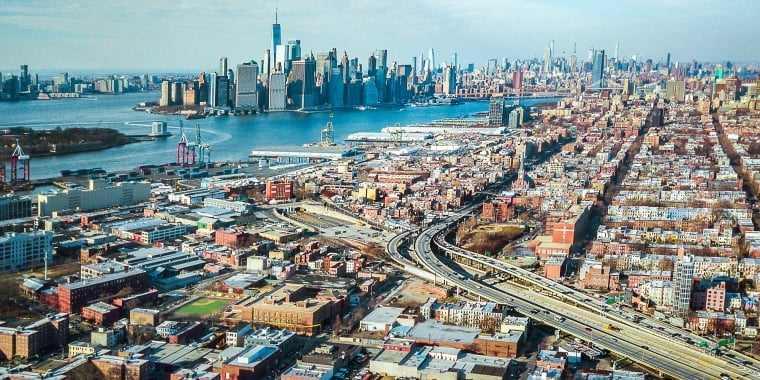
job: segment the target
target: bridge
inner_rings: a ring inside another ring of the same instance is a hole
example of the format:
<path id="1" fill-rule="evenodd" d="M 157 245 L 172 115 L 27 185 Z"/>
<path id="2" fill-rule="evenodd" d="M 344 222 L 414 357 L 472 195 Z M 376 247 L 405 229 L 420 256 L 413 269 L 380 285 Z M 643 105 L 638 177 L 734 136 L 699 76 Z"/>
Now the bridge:
<path id="1" fill-rule="evenodd" d="M 673 326 L 664 324 L 647 316 L 628 310 L 615 310 L 601 301 L 576 290 L 502 261 L 467 251 L 446 242 L 445 237 L 456 224 L 475 209 L 477 202 L 434 227 L 423 230 L 405 232 L 395 237 L 388 245 L 388 251 L 391 257 L 414 274 L 424 269 L 422 277 L 437 283 L 455 287 L 461 292 L 466 292 L 476 299 L 483 299 L 507 305 L 518 312 L 590 343 L 597 347 L 639 363 L 665 377 L 680 379 L 717 379 L 726 373 L 734 379 L 760 379 L 760 368 L 748 357 L 739 353 L 733 353 L 732 357 L 716 357 L 694 346 L 703 339 L 683 330 L 675 332 Z M 435 253 L 434 249 L 458 263 L 494 273 L 505 278 L 504 282 L 492 285 L 482 281 L 478 281 L 465 270 L 446 265 Z M 410 240 L 416 233 L 416 237 L 407 257 L 401 254 L 398 247 Z M 612 324 L 616 329 L 608 328 Z"/>

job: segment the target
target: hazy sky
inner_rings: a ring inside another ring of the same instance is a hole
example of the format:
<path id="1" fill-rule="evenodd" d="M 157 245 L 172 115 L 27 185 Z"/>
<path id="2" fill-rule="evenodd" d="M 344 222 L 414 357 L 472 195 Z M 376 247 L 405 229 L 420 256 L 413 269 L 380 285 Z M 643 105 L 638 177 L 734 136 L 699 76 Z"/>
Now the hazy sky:
<path id="1" fill-rule="evenodd" d="M 388 49 L 388 62 L 411 63 L 411 57 L 435 48 L 437 62 L 450 62 L 453 53 L 458 52 L 459 64 L 485 65 L 488 58 L 542 58 L 545 50 L 554 39 L 556 56 L 570 55 L 576 42 L 579 61 L 586 58 L 590 47 L 605 49 L 610 57 L 618 40 L 621 58 L 637 55 L 659 61 L 670 51 L 673 61 L 760 61 L 757 38 L 760 32 L 760 1 L 714 0 L 408 0 L 284 0 L 278 1 L 246 0 L 75 0 L 71 1 L 3 0 L 0 4 L 0 70 L 17 72 L 20 64 L 27 63 L 33 72 L 48 68 L 76 72 L 88 70 L 171 71 L 208 71 L 217 69 L 219 57 L 228 56 L 230 67 L 254 59 L 258 62 L 271 43 L 271 27 L 278 7 L 283 41 L 300 38 L 303 53 L 323 51 L 334 47 L 366 65 L 367 57 L 378 49 Z"/>

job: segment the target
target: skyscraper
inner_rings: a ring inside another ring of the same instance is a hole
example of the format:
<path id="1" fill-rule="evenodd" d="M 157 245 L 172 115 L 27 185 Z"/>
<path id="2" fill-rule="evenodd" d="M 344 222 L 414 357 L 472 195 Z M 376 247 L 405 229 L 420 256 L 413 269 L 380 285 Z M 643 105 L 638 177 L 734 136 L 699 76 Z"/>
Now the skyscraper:
<path id="1" fill-rule="evenodd" d="M 443 71 L 443 93 L 447 95 L 452 95 L 456 93 L 456 71 L 450 66 L 446 66 Z"/>
<path id="2" fill-rule="evenodd" d="M 258 65 L 254 63 L 249 64 L 244 64 L 236 66 L 235 105 L 235 109 L 242 111 L 254 111 L 258 110 L 258 98 L 257 87 Z"/>
<path id="3" fill-rule="evenodd" d="M 619 41 L 616 41 L 615 46 L 614 54 L 614 58 L 615 62 L 618 62 L 619 60 Z"/>
<path id="4" fill-rule="evenodd" d="M 269 79 L 269 92 L 268 96 L 269 104 L 268 109 L 271 111 L 284 111 L 286 104 L 286 74 L 280 72 L 270 74 Z"/>
<path id="5" fill-rule="evenodd" d="M 551 54 L 551 48 L 548 48 L 545 50 L 543 67 L 542 71 L 545 73 L 551 72 L 552 70 L 552 64 L 551 59 L 552 61 Z"/>
<path id="6" fill-rule="evenodd" d="M 301 53 L 301 47 L 300 40 L 289 40 L 287 44 L 288 48 L 289 58 L 292 61 L 299 60 L 302 58 Z"/>
<path id="7" fill-rule="evenodd" d="M 274 71 L 278 72 L 282 72 L 287 74 L 290 70 L 291 62 L 289 55 L 290 50 L 287 45 L 277 45 L 275 49 L 274 57 L 275 57 Z"/>
<path id="8" fill-rule="evenodd" d="M 387 68 L 387 50 L 383 49 L 377 51 L 377 67 L 380 68 Z"/>
<path id="9" fill-rule="evenodd" d="M 228 66 L 227 61 L 228 61 L 227 57 L 221 57 L 220 60 L 220 69 L 218 73 L 222 76 L 226 76 L 228 71 Z"/>
<path id="10" fill-rule="evenodd" d="M 522 89 L 523 81 L 523 72 L 520 70 L 518 70 L 513 72 L 512 85 L 513 89 L 518 90 Z"/>
<path id="11" fill-rule="evenodd" d="M 437 68 L 436 66 L 434 49 L 432 48 L 431 48 L 428 53 L 429 67 L 430 72 L 434 73 L 435 72 Z"/>
<path id="12" fill-rule="evenodd" d="M 271 51 L 270 49 L 266 49 L 264 53 L 264 55 L 262 67 L 262 74 L 267 75 L 269 75 L 271 71 L 271 66 L 272 62 L 271 57 Z"/>
<path id="13" fill-rule="evenodd" d="M 592 68 L 592 76 L 591 89 L 600 89 L 605 87 L 604 79 L 605 59 L 605 50 L 599 50 L 594 53 L 594 58 Z"/>
<path id="14" fill-rule="evenodd" d="M 163 80 L 161 86 L 161 97 L 159 102 L 159 106 L 163 106 L 162 107 L 171 105 L 171 82 L 168 80 Z"/>
<path id="15" fill-rule="evenodd" d="M 290 81 L 288 88 L 288 93 L 293 105 L 296 109 L 313 107 L 316 105 L 315 98 L 315 82 L 316 62 L 312 54 L 304 59 L 293 62 L 292 70 L 289 77 Z"/>
<path id="16" fill-rule="evenodd" d="M 372 55 L 368 57 L 367 70 L 367 76 L 372 77 L 374 77 L 374 73 L 377 67 L 377 58 L 373 55 Z"/>
<path id="17" fill-rule="evenodd" d="M 271 67 L 276 69 L 277 56 L 278 52 L 277 51 L 277 47 L 281 45 L 281 27 L 278 21 L 278 13 L 276 8 L 275 17 L 275 22 L 272 27 L 272 46 L 271 50 L 272 54 L 272 62 Z"/>
<path id="18" fill-rule="evenodd" d="M 675 315 L 682 318 L 688 317 L 690 309 L 691 294 L 695 263 L 693 255 L 682 256 L 676 263 L 673 278 L 673 310 Z"/>
<path id="19" fill-rule="evenodd" d="M 495 94 L 491 96 L 489 108 L 488 122 L 490 126 L 503 126 L 504 107 L 504 96 L 501 94 Z"/>
<path id="20" fill-rule="evenodd" d="M 213 107 L 220 107 L 224 108 L 229 106 L 229 79 L 227 76 L 223 76 L 219 75 L 221 76 L 217 76 L 216 97 L 216 103 Z"/>
<path id="21" fill-rule="evenodd" d="M 452 56 L 452 61 L 451 66 L 452 68 L 455 72 L 458 71 L 458 54 L 456 51 Z"/>

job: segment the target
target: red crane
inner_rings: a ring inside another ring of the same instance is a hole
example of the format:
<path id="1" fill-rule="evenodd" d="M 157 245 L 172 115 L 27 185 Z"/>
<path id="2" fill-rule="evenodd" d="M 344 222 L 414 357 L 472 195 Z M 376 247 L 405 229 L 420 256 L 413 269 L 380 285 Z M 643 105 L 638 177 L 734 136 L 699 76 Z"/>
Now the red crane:
<path id="1" fill-rule="evenodd" d="M 185 133 L 183 128 L 181 126 L 181 137 L 177 145 L 177 165 L 184 166 L 191 166 L 195 164 L 195 143 L 189 141 Z"/>
<path id="2" fill-rule="evenodd" d="M 30 182 L 30 156 L 25 154 L 17 138 L 15 149 L 10 158 L 11 168 L 11 185 L 22 185 Z"/>

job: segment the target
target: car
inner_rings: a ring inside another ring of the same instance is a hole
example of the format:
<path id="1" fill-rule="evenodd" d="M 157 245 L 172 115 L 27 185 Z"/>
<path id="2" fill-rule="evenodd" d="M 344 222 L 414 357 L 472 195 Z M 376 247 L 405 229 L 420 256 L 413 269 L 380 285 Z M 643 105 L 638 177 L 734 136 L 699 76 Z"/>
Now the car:
<path id="1" fill-rule="evenodd" d="M 746 366 L 753 365 L 753 362 L 748 360 L 744 360 L 743 362 L 742 360 L 742 364 Z"/>
<path id="2" fill-rule="evenodd" d="M 585 327 L 584 330 L 588 332 L 592 332 L 592 329 L 589 327 Z"/>
<path id="3" fill-rule="evenodd" d="M 731 379 L 730 375 L 729 375 L 725 373 L 721 373 L 720 376 L 721 380 L 731 380 Z"/>
<path id="4" fill-rule="evenodd" d="M 646 345 L 642 345 L 640 346 L 642 349 L 649 350 L 649 347 Z"/>

